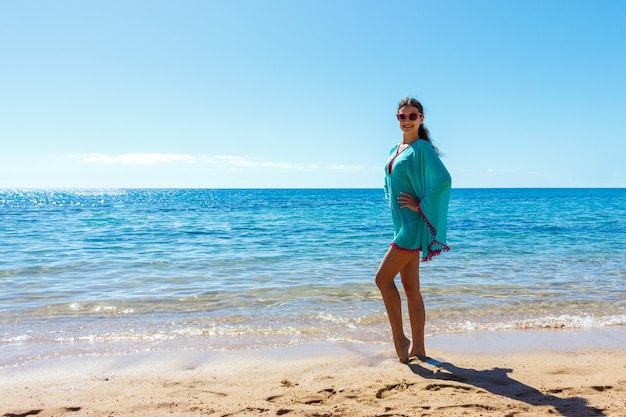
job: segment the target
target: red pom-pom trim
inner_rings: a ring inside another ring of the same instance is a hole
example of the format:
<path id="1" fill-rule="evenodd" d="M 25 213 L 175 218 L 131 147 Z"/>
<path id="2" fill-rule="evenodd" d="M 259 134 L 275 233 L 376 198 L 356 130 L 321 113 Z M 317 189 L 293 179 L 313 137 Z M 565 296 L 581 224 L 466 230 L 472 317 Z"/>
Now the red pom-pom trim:
<path id="1" fill-rule="evenodd" d="M 451 250 L 448 246 L 434 239 L 430 242 L 428 247 L 429 251 L 426 257 L 421 261 L 426 262 L 439 255 L 443 252 Z M 436 235 L 436 230 L 423 213 L 420 208 L 419 212 L 422 218 L 426 224 L 432 236 L 435 237 Z M 422 248 L 414 249 L 409 249 L 403 248 L 392 242 L 391 246 L 399 250 L 410 253 L 415 253 L 419 252 Z M 436 246 L 440 246 L 440 249 L 432 249 Z"/>

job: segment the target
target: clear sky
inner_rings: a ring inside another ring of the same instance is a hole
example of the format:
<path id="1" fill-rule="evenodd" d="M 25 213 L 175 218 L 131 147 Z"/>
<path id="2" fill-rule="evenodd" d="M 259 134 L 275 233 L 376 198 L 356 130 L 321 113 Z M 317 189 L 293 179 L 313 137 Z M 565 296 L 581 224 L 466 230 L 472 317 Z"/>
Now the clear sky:
<path id="1" fill-rule="evenodd" d="M 626 0 L 535 0 L 314 0 L 181 0 L 5 1 L 0 1 L 0 188 L 45 187 L 238 187 L 382 187 L 385 161 L 391 147 L 402 139 L 394 113 L 402 96 L 416 96 L 425 105 L 425 122 L 452 175 L 454 187 L 626 187 Z"/>

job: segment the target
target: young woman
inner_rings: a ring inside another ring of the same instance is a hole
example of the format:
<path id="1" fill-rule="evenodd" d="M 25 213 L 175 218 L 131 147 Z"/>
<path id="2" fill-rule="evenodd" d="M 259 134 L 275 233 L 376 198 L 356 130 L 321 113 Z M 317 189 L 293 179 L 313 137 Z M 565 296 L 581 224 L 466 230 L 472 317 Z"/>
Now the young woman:
<path id="1" fill-rule="evenodd" d="M 401 142 L 392 148 L 385 167 L 385 196 L 390 206 L 394 228 L 394 238 L 378 269 L 376 276 L 376 283 L 382 295 L 390 322 L 395 348 L 400 361 L 406 364 L 411 356 L 424 360 L 426 356 L 424 341 L 425 310 L 420 288 L 419 276 L 420 252 L 422 261 L 427 261 L 444 251 L 450 250 L 446 244 L 446 231 L 448 207 L 451 187 L 451 177 L 439 157 L 437 150 L 431 143 L 428 131 L 423 125 L 424 117 L 423 107 L 420 102 L 413 98 L 404 98 L 398 105 L 397 117 L 403 137 Z M 406 295 L 411 328 L 412 341 L 405 336 L 402 322 L 401 299 L 398 289 L 395 284 L 395 277 L 399 272 Z"/>

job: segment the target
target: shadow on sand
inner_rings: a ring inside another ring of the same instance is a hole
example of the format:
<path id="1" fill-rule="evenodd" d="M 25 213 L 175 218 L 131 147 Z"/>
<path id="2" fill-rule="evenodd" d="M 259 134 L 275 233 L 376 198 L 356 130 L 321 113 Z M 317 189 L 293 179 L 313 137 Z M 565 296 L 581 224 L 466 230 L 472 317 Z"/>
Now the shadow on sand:
<path id="1" fill-rule="evenodd" d="M 588 405 L 586 400 L 580 397 L 562 398 L 547 394 L 511 378 L 508 374 L 513 371 L 512 369 L 496 368 L 485 370 L 478 370 L 467 368 L 461 368 L 447 362 L 442 362 L 429 358 L 424 363 L 412 362 L 408 364 L 413 373 L 426 379 L 450 381 L 458 382 L 478 388 L 497 395 L 524 402 L 534 406 L 553 406 L 555 411 L 566 417 L 593 416 L 601 416 L 605 415 L 603 411 Z M 431 365 L 434 369 L 429 369 L 421 364 Z"/>

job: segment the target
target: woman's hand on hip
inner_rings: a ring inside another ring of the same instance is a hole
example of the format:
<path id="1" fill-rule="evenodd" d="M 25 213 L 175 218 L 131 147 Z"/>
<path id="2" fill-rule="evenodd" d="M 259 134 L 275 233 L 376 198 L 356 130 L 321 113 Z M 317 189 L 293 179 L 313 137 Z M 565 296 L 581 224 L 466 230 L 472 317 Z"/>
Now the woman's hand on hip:
<path id="1" fill-rule="evenodd" d="M 400 206 L 400 208 L 407 208 L 417 212 L 421 211 L 420 210 L 419 204 L 419 200 L 415 197 L 405 192 L 402 192 L 400 196 L 397 199 L 397 201 Z"/>

